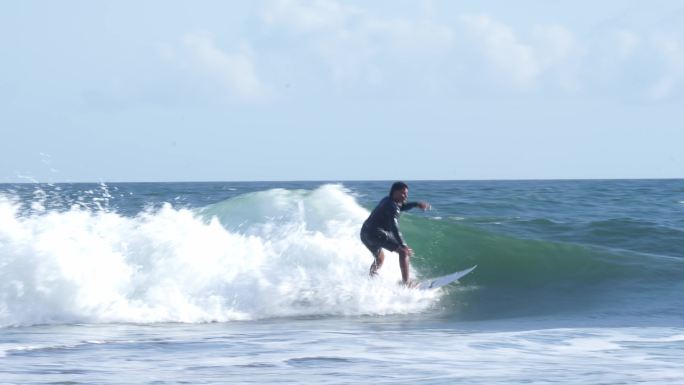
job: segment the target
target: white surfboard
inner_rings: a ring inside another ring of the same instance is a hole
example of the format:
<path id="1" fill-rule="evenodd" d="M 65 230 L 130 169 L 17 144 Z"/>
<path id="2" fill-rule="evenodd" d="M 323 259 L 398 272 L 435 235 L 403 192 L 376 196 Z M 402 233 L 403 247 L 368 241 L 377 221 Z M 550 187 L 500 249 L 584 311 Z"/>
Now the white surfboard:
<path id="1" fill-rule="evenodd" d="M 473 271 L 478 265 L 473 266 L 473 267 L 447 275 L 431 279 L 426 280 L 419 283 L 416 288 L 420 290 L 425 290 L 436 289 L 456 281 L 466 275 Z"/>

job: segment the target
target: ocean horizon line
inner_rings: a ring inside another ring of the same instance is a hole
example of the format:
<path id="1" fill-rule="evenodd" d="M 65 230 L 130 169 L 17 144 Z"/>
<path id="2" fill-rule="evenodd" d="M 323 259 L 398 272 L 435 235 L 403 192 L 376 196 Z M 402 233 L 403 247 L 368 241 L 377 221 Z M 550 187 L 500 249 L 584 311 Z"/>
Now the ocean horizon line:
<path id="1" fill-rule="evenodd" d="M 684 180 L 684 177 L 640 177 L 636 178 L 493 178 L 471 179 L 356 179 L 295 179 L 233 180 L 160 180 L 156 181 L 144 180 L 109 180 L 87 181 L 51 181 L 47 182 L 39 181 L 30 181 L 0 182 L 0 185 L 44 185 L 67 184 L 161 184 L 206 183 L 341 183 L 386 182 L 390 183 L 398 180 L 412 183 L 415 182 L 567 182 L 575 181 L 580 182 L 585 181 L 589 182 L 610 181 L 671 181 Z"/>

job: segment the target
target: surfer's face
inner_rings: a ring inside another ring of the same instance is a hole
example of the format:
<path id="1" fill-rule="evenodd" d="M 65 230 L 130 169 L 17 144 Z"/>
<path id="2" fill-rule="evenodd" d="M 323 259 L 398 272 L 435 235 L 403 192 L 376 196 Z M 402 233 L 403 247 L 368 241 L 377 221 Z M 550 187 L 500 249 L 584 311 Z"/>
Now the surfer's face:
<path id="1" fill-rule="evenodd" d="M 399 203 L 406 202 L 408 198 L 408 188 L 402 188 L 404 189 L 399 189 L 394 191 L 392 198 L 395 202 Z"/>

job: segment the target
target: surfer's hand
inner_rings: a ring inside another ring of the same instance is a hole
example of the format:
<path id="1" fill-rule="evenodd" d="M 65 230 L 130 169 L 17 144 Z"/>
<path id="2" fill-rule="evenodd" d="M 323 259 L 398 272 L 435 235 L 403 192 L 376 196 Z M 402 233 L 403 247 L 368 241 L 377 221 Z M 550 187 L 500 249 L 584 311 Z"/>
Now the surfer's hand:
<path id="1" fill-rule="evenodd" d="M 413 250 L 407 246 L 403 247 L 400 247 L 397 251 L 404 254 L 408 256 L 412 256 L 413 254 Z"/>
<path id="2" fill-rule="evenodd" d="M 429 210 L 431 209 L 431 205 L 429 203 L 425 202 L 418 202 L 418 207 L 422 209 L 423 210 Z"/>

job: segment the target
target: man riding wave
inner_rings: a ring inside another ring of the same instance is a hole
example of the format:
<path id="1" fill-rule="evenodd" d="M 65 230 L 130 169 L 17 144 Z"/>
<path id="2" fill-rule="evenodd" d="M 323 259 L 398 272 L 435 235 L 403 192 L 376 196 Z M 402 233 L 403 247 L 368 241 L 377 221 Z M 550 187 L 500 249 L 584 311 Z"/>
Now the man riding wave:
<path id="1" fill-rule="evenodd" d="M 398 253 L 402 279 L 405 285 L 409 285 L 409 259 L 413 253 L 404 240 L 398 226 L 398 220 L 401 212 L 417 207 L 426 210 L 431 206 L 426 202 L 407 202 L 408 196 L 408 185 L 403 182 L 396 182 L 391 186 L 390 194 L 381 200 L 363 224 L 360 235 L 362 241 L 374 256 L 374 261 L 370 267 L 369 275 L 376 276 L 384 261 L 384 254 L 383 249 Z"/>

